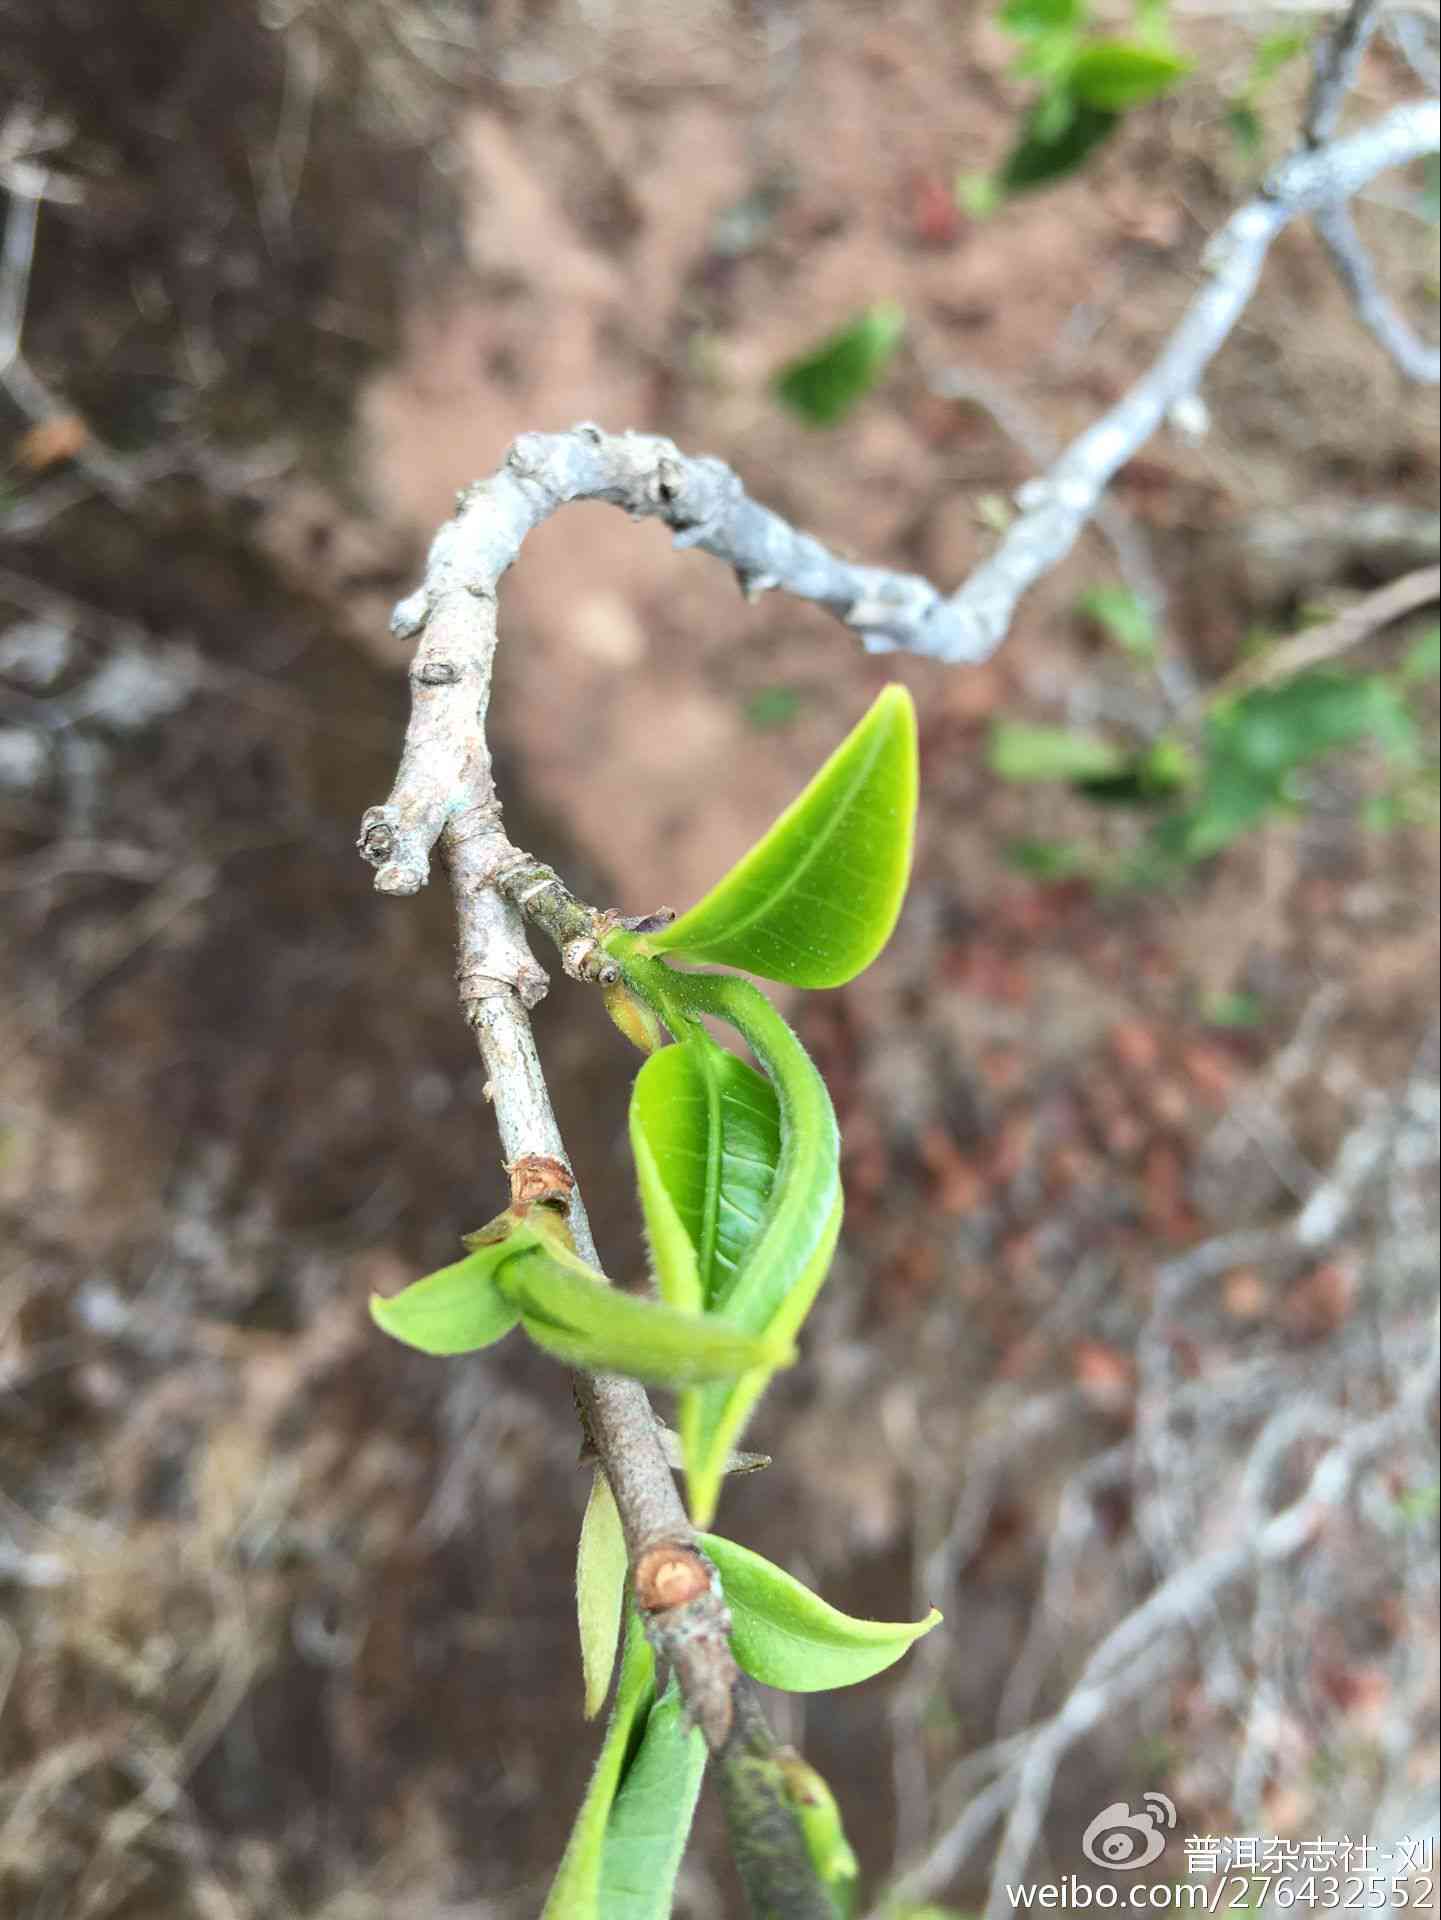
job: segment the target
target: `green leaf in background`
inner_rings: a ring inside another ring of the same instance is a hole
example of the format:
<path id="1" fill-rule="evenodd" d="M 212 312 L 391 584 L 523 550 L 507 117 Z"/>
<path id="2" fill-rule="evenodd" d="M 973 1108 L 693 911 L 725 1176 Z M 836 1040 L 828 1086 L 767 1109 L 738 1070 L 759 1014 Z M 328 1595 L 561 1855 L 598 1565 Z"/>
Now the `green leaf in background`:
<path id="1" fill-rule="evenodd" d="M 1016 194 L 1046 187 L 1076 171 L 1097 147 L 1105 141 L 1119 123 L 1120 116 L 1069 96 L 1070 113 L 1059 124 L 1054 109 L 1045 101 L 1032 110 L 1023 124 L 1020 137 L 1000 169 L 997 183 L 1002 193 Z"/>
<path id="2" fill-rule="evenodd" d="M 920 1638 L 940 1622 L 942 1615 L 935 1609 L 916 1623 L 885 1623 L 852 1618 L 830 1606 L 787 1572 L 753 1552 L 717 1535 L 703 1534 L 698 1542 L 720 1572 L 725 1600 L 733 1618 L 732 1647 L 740 1667 L 761 1683 L 789 1691 L 806 1692 L 828 1690 L 860 1682 L 890 1667 Z"/>
<path id="3" fill-rule="evenodd" d="M 1437 678 L 1441 671 L 1441 627 L 1433 627 L 1407 651 L 1399 673 L 1403 684 L 1409 687 Z"/>
<path id="4" fill-rule="evenodd" d="M 624 1774 L 604 1831 L 598 1911 L 604 1920 L 670 1920 L 675 1883 L 691 1827 L 707 1758 L 704 1738 L 698 1727 L 688 1727 L 683 1700 L 673 1678 L 666 1692 L 648 1711 L 639 1745 Z"/>
<path id="5" fill-rule="evenodd" d="M 630 1128 L 647 1228 L 662 1298 L 682 1306 L 693 1286 L 696 1307 L 708 1307 L 729 1282 L 756 1233 L 772 1191 L 780 1155 L 779 1099 L 766 1078 L 697 1029 L 684 1043 L 663 1049 L 647 1060 L 635 1082 L 630 1105 Z"/>
<path id="6" fill-rule="evenodd" d="M 1150 611 L 1132 590 L 1123 586 L 1101 586 L 1086 591 L 1076 600 L 1077 611 L 1092 622 L 1128 656 L 1140 663 L 1149 664 L 1155 661 L 1158 649 L 1155 623 Z"/>
<path id="7" fill-rule="evenodd" d="M 1115 40 L 1093 42 L 1080 51 L 1068 68 L 1067 81 L 1072 94 L 1085 108 L 1120 114 L 1147 103 L 1172 90 L 1191 69 L 1191 62 L 1168 52 Z"/>
<path id="8" fill-rule="evenodd" d="M 519 1310 L 501 1290 L 496 1276 L 508 1253 L 497 1247 L 477 1249 L 464 1259 L 411 1284 L 393 1297 L 371 1296 L 369 1313 L 377 1326 L 402 1343 L 434 1355 L 456 1355 L 480 1350 L 505 1336 L 520 1319 Z"/>
<path id="9" fill-rule="evenodd" d="M 802 704 L 802 695 L 796 688 L 787 686 L 771 686 L 759 689 L 746 703 L 744 711 L 747 723 L 757 731 L 764 732 L 777 730 L 788 726 L 795 718 Z"/>
<path id="10" fill-rule="evenodd" d="M 1196 861 L 1212 856 L 1269 815 L 1290 806 L 1293 774 L 1328 753 L 1370 738 L 1397 764 L 1408 770 L 1416 764 L 1419 748 L 1417 726 L 1399 686 L 1383 675 L 1314 670 L 1278 686 L 1255 689 L 1221 705 L 1207 717 L 1206 762 L 1195 805 L 1157 824 L 1151 847 L 1164 860 Z"/>
<path id="11" fill-rule="evenodd" d="M 1305 673 L 1277 687 L 1257 689 L 1214 711 L 1207 730 L 1213 755 L 1239 763 L 1259 773 L 1284 773 L 1334 750 L 1371 737 L 1390 754 L 1406 756 L 1415 745 L 1416 724 L 1398 690 L 1380 675 L 1316 671 Z"/>
<path id="12" fill-rule="evenodd" d="M 773 383 L 776 396 L 794 413 L 814 426 L 829 427 L 841 422 L 881 378 L 904 334 L 905 314 L 897 303 L 886 301 L 868 307 L 814 351 L 790 363 L 776 375 Z"/>
<path id="13" fill-rule="evenodd" d="M 1087 13 L 1086 0 L 1006 0 L 998 15 L 999 25 L 1017 37 L 1038 37 L 1077 30 L 1085 21 Z"/>
<path id="14" fill-rule="evenodd" d="M 1246 1029 L 1258 1027 L 1264 1018 L 1264 1004 L 1256 995 L 1242 991 L 1221 991 L 1206 996 L 1201 1005 L 1201 1017 L 1209 1025 L 1230 1029 Z"/>
<path id="15" fill-rule="evenodd" d="M 1243 99 L 1231 103 L 1225 110 L 1224 123 L 1244 156 L 1251 157 L 1259 153 L 1263 143 L 1264 131 L 1262 120 L 1254 107 Z"/>
<path id="16" fill-rule="evenodd" d="M 859 1876 L 859 1862 L 847 1839 L 839 1807 L 825 1779 L 796 1752 L 785 1749 L 779 1758 L 786 1796 L 797 1817 L 814 1871 L 830 1898 L 838 1920 L 847 1920 L 852 1910 Z"/>
<path id="17" fill-rule="evenodd" d="M 697 905 L 642 944 L 650 953 L 680 953 L 696 960 L 733 966 L 776 980 L 809 987 L 841 986 L 868 966 L 887 941 L 898 916 L 910 867 L 917 791 L 917 742 L 914 704 L 903 686 L 890 685 L 773 827 Z"/>
<path id="18" fill-rule="evenodd" d="M 1424 183 L 1421 200 L 1423 217 L 1433 226 L 1441 222 L 1441 159 L 1433 153 L 1423 161 L 1423 171 Z"/>
<path id="19" fill-rule="evenodd" d="M 1005 860 L 1015 870 L 1042 880 L 1057 881 L 1089 874 L 1095 866 L 1096 854 L 1081 842 L 1046 840 L 1031 838 L 1012 841 L 1005 848 Z"/>
<path id="20" fill-rule="evenodd" d="M 519 1309 L 525 1331 L 536 1344 L 568 1364 L 592 1371 L 616 1372 L 657 1385 L 686 1386 L 700 1381 L 733 1379 L 761 1367 L 771 1370 L 791 1363 L 795 1355 L 787 1335 L 746 1333 L 715 1318 L 677 1310 L 669 1305 L 620 1291 L 551 1236 L 539 1246 L 517 1253 L 501 1269 L 501 1284 Z"/>
<path id="21" fill-rule="evenodd" d="M 988 765 L 999 777 L 1012 782 L 1070 782 L 1118 777 L 1126 770 L 1130 757 L 1125 750 L 1096 736 L 1059 728 L 1036 727 L 1021 723 L 1001 721 L 993 727 L 988 746 Z"/>
<path id="22" fill-rule="evenodd" d="M 1246 98 L 1252 99 L 1287 65 L 1305 52 L 1313 36 L 1314 28 L 1306 27 L 1283 29 L 1265 35 L 1257 44 L 1245 90 Z"/>
<path id="23" fill-rule="evenodd" d="M 599 1757 L 540 1920 L 609 1920 L 600 1902 L 606 1831 L 616 1796 L 654 1698 L 654 1658 L 639 1620 L 632 1613 L 616 1696 Z"/>
<path id="24" fill-rule="evenodd" d="M 582 1660 L 585 1719 L 592 1719 L 599 1713 L 609 1689 L 619 1637 L 628 1565 L 620 1517 L 605 1473 L 597 1466 L 580 1532 L 577 1562 L 577 1612 Z"/>

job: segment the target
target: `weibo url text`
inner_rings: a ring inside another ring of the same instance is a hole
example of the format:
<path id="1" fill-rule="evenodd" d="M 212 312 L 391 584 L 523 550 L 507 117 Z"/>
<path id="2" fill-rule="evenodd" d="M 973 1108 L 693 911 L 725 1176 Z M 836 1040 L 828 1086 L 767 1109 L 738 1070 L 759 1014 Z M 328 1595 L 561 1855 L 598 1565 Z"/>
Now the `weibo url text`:
<path id="1" fill-rule="evenodd" d="M 1055 1882 L 1005 1886 L 1011 1909 L 1074 1912 L 1085 1910 L 1142 1912 L 1171 1910 L 1212 1915 L 1239 1909 L 1255 1912 L 1264 1908 L 1362 1912 L 1395 1909 L 1431 1910 L 1436 1881 L 1423 1877 L 1394 1877 L 1380 1873 L 1344 1875 L 1258 1876 L 1242 1873 L 1222 1873 L 1206 1883 L 1131 1885 L 1089 1885 L 1072 1875 Z"/>

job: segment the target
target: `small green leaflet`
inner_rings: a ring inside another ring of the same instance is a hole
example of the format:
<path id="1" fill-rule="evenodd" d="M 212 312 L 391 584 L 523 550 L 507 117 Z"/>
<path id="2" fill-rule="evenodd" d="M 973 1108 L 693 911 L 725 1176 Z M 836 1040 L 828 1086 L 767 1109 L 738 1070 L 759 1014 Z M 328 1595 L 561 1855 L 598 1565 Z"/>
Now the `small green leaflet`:
<path id="1" fill-rule="evenodd" d="M 542 1915 L 542 1920 L 607 1920 L 600 1902 L 602 1867 L 607 1826 L 618 1789 L 654 1698 L 654 1658 L 640 1623 L 632 1613 L 616 1696 L 601 1752 Z"/>
<path id="2" fill-rule="evenodd" d="M 678 1306 L 709 1307 L 732 1278 L 760 1224 L 773 1187 L 780 1156 L 780 1105 L 768 1081 L 697 1028 L 685 1042 L 653 1054 L 636 1077 L 630 1107 L 630 1127 L 647 1227 L 662 1297 Z"/>
<path id="3" fill-rule="evenodd" d="M 891 1666 L 919 1639 L 942 1620 L 934 1607 L 923 1620 L 913 1623 L 884 1623 L 853 1618 L 832 1607 L 788 1573 L 752 1551 L 719 1536 L 703 1534 L 698 1543 L 720 1572 L 725 1601 L 733 1616 L 732 1647 L 740 1667 L 761 1683 L 788 1691 L 805 1692 L 829 1690 L 863 1681 Z"/>
<path id="4" fill-rule="evenodd" d="M 1120 113 L 1144 104 L 1172 90 L 1190 70 L 1192 62 L 1163 51 L 1119 41 L 1094 41 L 1076 55 L 1067 72 L 1067 83 L 1072 94 L 1083 106 L 1109 113 Z"/>
<path id="5" fill-rule="evenodd" d="M 841 1917 L 850 1914 L 859 1874 L 859 1862 L 845 1835 L 839 1807 L 824 1777 L 793 1750 L 781 1754 L 780 1765 L 786 1796 L 796 1814 L 813 1868 Z"/>
<path id="6" fill-rule="evenodd" d="M 458 1354 L 491 1344 L 519 1320 L 536 1344 L 574 1366 L 621 1373 L 658 1384 L 678 1386 L 745 1375 L 756 1367 L 775 1368 L 794 1358 L 788 1337 L 747 1334 L 719 1321 L 620 1291 L 574 1254 L 563 1218 L 542 1205 L 521 1213 L 506 1213 L 466 1242 L 473 1248 L 469 1258 L 417 1282 L 389 1299 L 372 1297 L 371 1316 L 392 1337 L 432 1354 Z"/>
<path id="7" fill-rule="evenodd" d="M 602 1856 L 598 1911 L 604 1920 L 669 1920 L 677 1875 L 691 1826 L 707 1759 L 705 1740 L 699 1728 L 687 1727 L 683 1700 L 673 1678 L 664 1696 L 649 1710 L 638 1750 L 624 1774 L 606 1826 Z"/>
<path id="8" fill-rule="evenodd" d="M 599 1713 L 609 1688 L 619 1637 L 628 1565 L 620 1517 L 605 1474 L 597 1466 L 580 1532 L 577 1563 L 577 1613 L 581 1648 L 585 1718 L 592 1719 Z"/>
<path id="9" fill-rule="evenodd" d="M 839 986 L 853 978 L 872 962 L 890 936 L 900 910 L 910 867 L 917 792 L 917 743 L 914 704 L 903 686 L 886 687 L 857 726 L 763 837 L 700 902 L 668 927 L 645 937 L 641 951 L 682 954 L 695 960 L 733 966 L 779 981 L 810 987 Z"/>
<path id="10" fill-rule="evenodd" d="M 520 1319 L 519 1309 L 500 1288 L 496 1276 L 505 1256 L 499 1248 L 477 1248 L 461 1261 L 430 1274 L 391 1297 L 371 1295 L 370 1311 L 373 1322 L 395 1339 L 433 1355 L 456 1355 L 480 1350 L 505 1336 Z"/>
<path id="11" fill-rule="evenodd" d="M 774 390 L 778 398 L 792 411 L 813 426 L 828 427 L 838 424 L 880 379 L 906 329 L 904 312 L 896 303 L 887 301 L 868 307 L 817 348 L 787 365 L 774 377 Z"/>

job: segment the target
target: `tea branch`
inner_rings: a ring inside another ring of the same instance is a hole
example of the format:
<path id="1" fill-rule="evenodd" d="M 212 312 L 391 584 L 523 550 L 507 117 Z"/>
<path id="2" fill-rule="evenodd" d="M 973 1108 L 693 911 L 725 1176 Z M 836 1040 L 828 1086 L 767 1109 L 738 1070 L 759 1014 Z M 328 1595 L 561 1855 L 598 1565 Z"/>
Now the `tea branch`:
<path id="1" fill-rule="evenodd" d="M 564 966 L 578 978 L 604 980 L 607 966 L 597 944 L 603 917 L 574 898 L 555 873 L 515 848 L 504 832 L 484 727 L 498 633 L 495 587 L 523 535 L 561 500 L 537 480 L 537 435 L 519 444 L 497 480 L 468 492 L 456 519 L 436 538 L 424 587 L 398 610 L 398 626 L 419 636 L 411 671 L 412 711 L 395 786 L 388 802 L 364 815 L 360 846 L 382 892 L 411 894 L 426 880 L 431 850 L 438 848 L 449 875 L 458 928 L 457 982 L 464 1015 L 477 1037 L 515 1200 L 535 1197 L 538 1171 L 564 1196 L 576 1249 L 595 1268 L 601 1265 L 552 1106 L 528 1016 L 549 985 L 526 940 L 526 912 L 558 943 Z M 643 1387 L 627 1378 L 583 1374 L 576 1377 L 576 1397 L 588 1444 L 608 1482 L 621 1519 L 634 1596 L 657 1656 L 675 1672 L 693 1721 L 702 1729 L 723 1784 L 737 1858 L 745 1861 L 748 1889 L 777 1920 L 818 1920 L 827 1910 L 777 1769 L 756 1762 L 775 1746 L 752 1688 L 735 1663 L 729 1644 L 730 1618 L 715 1569 L 700 1549 L 672 1475 L 663 1432 Z M 553 438 L 577 453 L 607 445 L 595 428 Z M 631 435 L 613 445 L 634 459 Z"/>

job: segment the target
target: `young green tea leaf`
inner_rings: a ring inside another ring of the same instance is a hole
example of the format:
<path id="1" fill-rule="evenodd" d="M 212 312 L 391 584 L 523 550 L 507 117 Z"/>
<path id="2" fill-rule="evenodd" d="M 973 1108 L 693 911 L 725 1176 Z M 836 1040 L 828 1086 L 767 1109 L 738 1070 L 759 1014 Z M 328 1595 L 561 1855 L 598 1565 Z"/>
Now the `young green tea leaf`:
<path id="1" fill-rule="evenodd" d="M 916 722 L 913 701 L 903 687 L 886 688 L 862 720 L 766 834 L 699 903 L 665 929 L 645 937 L 643 950 L 738 967 L 771 979 L 809 987 L 841 986 L 868 966 L 886 943 L 897 919 L 909 872 L 917 789 Z"/>
<path id="2" fill-rule="evenodd" d="M 1125 771 L 1129 757 L 1124 749 L 1094 736 L 1058 728 L 1036 727 L 1020 723 L 998 722 L 992 730 L 988 748 L 988 765 L 999 777 L 1014 782 L 1069 782 L 1117 777 Z"/>
<path id="3" fill-rule="evenodd" d="M 1068 69 L 1068 84 L 1073 95 L 1084 107 L 1108 113 L 1121 113 L 1144 104 L 1172 90 L 1191 69 L 1191 62 L 1165 51 L 1113 40 L 1093 42 L 1078 53 Z"/>
<path id="4" fill-rule="evenodd" d="M 663 962 L 642 957 L 631 940 L 612 936 L 606 943 L 641 996 L 651 1001 L 673 1031 L 711 1044 L 699 1022 L 702 1014 L 717 1017 L 736 1027 L 763 1066 L 779 1107 L 780 1149 L 773 1188 L 753 1238 L 739 1253 L 733 1273 L 718 1276 L 710 1301 L 711 1317 L 774 1339 L 790 1339 L 798 1331 L 829 1268 L 840 1221 L 839 1138 L 826 1086 L 791 1029 L 752 983 L 722 974 L 677 974 Z M 682 1394 L 678 1413 L 693 1519 L 703 1526 L 713 1514 L 729 1452 L 770 1376 L 761 1368 L 726 1385 Z"/>
<path id="5" fill-rule="evenodd" d="M 551 1231 L 540 1244 L 516 1253 L 501 1269 L 501 1284 L 519 1311 L 524 1330 L 536 1344 L 574 1367 L 620 1373 L 658 1385 L 684 1386 L 700 1381 L 733 1379 L 760 1367 L 769 1370 L 789 1364 L 795 1355 L 788 1335 L 744 1331 L 723 1321 L 619 1291 L 556 1240 Z"/>
<path id="6" fill-rule="evenodd" d="M 654 1658 L 639 1621 L 632 1614 L 615 1699 L 599 1757 L 540 1920 L 610 1920 L 600 1901 L 606 1833 L 615 1799 L 654 1699 Z"/>
<path id="7" fill-rule="evenodd" d="M 634 1084 L 630 1109 L 630 1128 L 646 1222 L 662 1297 L 676 1305 L 709 1306 L 728 1285 L 760 1225 L 773 1188 L 780 1155 L 780 1112 L 778 1098 L 766 1078 L 718 1045 L 698 1027 L 682 1044 L 664 1049 L 647 1060 Z M 700 1296 L 692 1303 L 685 1295 L 694 1284 Z"/>
<path id="8" fill-rule="evenodd" d="M 691 1519 L 702 1527 L 713 1518 L 730 1455 L 771 1378 L 770 1371 L 756 1370 L 726 1384 L 693 1389 L 680 1396 L 677 1419 L 683 1446 Z M 830 1214 L 803 1264 L 786 1272 L 787 1286 L 767 1325 L 772 1338 L 791 1338 L 799 1330 L 829 1270 L 842 1218 L 842 1197 L 837 1184 Z M 773 1285 L 779 1275 L 769 1276 Z"/>
<path id="9" fill-rule="evenodd" d="M 698 1728 L 687 1726 L 683 1699 L 673 1678 L 666 1692 L 649 1710 L 639 1745 L 624 1774 L 605 1829 L 599 1891 L 599 1911 L 605 1920 L 669 1920 L 677 1875 L 691 1826 L 707 1759 L 704 1737 Z"/>
<path id="10" fill-rule="evenodd" d="M 943 1616 L 935 1609 L 916 1623 L 885 1623 L 851 1618 L 829 1605 L 783 1569 L 727 1539 L 705 1533 L 698 1542 L 721 1574 L 724 1597 L 733 1619 L 732 1647 L 740 1667 L 764 1684 L 789 1691 L 806 1692 L 827 1690 L 864 1681 L 895 1663 L 915 1641 L 937 1625 Z"/>
<path id="11" fill-rule="evenodd" d="M 774 391 L 788 408 L 812 425 L 824 427 L 838 425 L 880 378 L 904 335 L 905 321 L 903 310 L 893 302 L 882 302 L 869 307 L 812 352 L 787 365 L 775 376 Z"/>
<path id="12" fill-rule="evenodd" d="M 1078 170 L 1094 150 L 1107 139 L 1119 122 L 1119 114 L 1096 107 L 1071 94 L 1063 96 L 1070 110 L 1063 117 L 1054 112 L 1054 95 L 1034 107 L 1022 126 L 1020 137 L 1000 169 L 996 182 L 1003 193 L 1016 194 L 1048 186 Z"/>
<path id="13" fill-rule="evenodd" d="M 845 1835 L 840 1810 L 825 1779 L 796 1752 L 783 1752 L 780 1762 L 786 1796 L 796 1814 L 814 1871 L 829 1895 L 839 1915 L 850 1913 L 859 1875 L 859 1862 Z"/>
<path id="14" fill-rule="evenodd" d="M 619 1513 L 604 1472 L 597 1467 L 581 1527 L 577 1563 L 577 1611 L 582 1659 L 585 1718 L 592 1719 L 599 1713 L 609 1689 L 619 1637 L 628 1564 Z"/>
<path id="15" fill-rule="evenodd" d="M 660 1023 L 650 1008 L 629 991 L 623 981 L 603 985 L 601 990 L 604 1007 L 615 1026 L 643 1053 L 651 1054 L 665 1045 L 665 1036 Z"/>
<path id="16" fill-rule="evenodd" d="M 379 1328 L 403 1343 L 434 1355 L 458 1355 L 479 1350 L 502 1338 L 519 1321 L 519 1312 L 498 1284 L 497 1275 L 507 1255 L 500 1247 L 477 1249 L 462 1260 L 416 1281 L 392 1297 L 371 1295 L 370 1315 Z"/>

